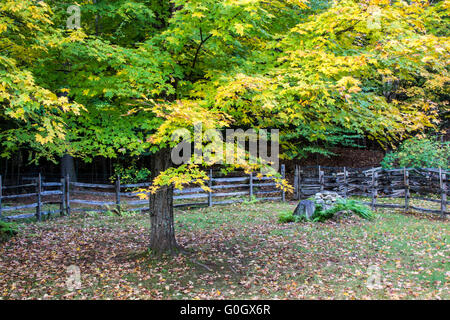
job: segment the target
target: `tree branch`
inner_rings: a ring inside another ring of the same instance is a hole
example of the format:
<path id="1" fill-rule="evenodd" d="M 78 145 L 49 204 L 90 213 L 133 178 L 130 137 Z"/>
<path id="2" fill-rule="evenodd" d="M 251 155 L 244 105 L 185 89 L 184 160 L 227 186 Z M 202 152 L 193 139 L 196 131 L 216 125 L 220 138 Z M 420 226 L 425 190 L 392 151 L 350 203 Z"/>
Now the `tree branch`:
<path id="1" fill-rule="evenodd" d="M 200 36 L 200 42 L 196 50 L 193 61 L 191 66 L 191 70 L 188 77 L 191 78 L 193 71 L 197 62 L 200 51 L 205 42 L 211 38 L 213 34 L 209 34 L 206 38 L 203 38 L 203 35 L 201 27 L 199 28 Z M 233 16 L 228 20 L 228 24 L 229 23 L 243 12 L 243 10 L 240 10 Z M 222 27 L 217 28 L 217 30 L 223 29 L 222 28 Z"/>

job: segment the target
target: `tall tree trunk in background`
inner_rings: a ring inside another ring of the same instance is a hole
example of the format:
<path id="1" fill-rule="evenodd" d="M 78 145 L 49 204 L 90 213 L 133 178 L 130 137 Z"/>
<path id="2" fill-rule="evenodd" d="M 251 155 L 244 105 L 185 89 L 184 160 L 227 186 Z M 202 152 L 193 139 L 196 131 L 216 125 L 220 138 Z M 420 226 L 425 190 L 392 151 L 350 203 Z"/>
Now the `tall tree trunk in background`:
<path id="1" fill-rule="evenodd" d="M 108 164 L 107 158 L 101 158 L 102 168 L 102 180 L 107 181 L 108 181 L 109 177 Z"/>
<path id="2" fill-rule="evenodd" d="M 100 34 L 100 20 L 101 16 L 97 14 L 95 17 L 95 32 L 96 36 L 99 36 Z M 92 2 L 96 5 L 101 1 L 99 0 L 95 0 Z"/>
<path id="3" fill-rule="evenodd" d="M 174 254 L 180 249 L 176 241 L 174 227 L 173 202 L 173 186 L 164 186 L 154 194 L 149 195 L 150 218 L 151 222 L 150 243 L 150 249 L 156 254 L 166 253 Z M 151 163 L 151 168 L 152 178 L 155 178 L 161 172 L 172 166 L 171 155 L 170 149 L 163 149 L 152 156 Z"/>
<path id="4" fill-rule="evenodd" d="M 64 177 L 69 176 L 70 181 L 75 182 L 77 181 L 76 172 L 75 170 L 74 159 L 71 155 L 65 154 L 61 159 L 61 175 Z"/>
<path id="5" fill-rule="evenodd" d="M 17 169 L 17 174 L 16 183 L 17 185 L 21 184 L 21 179 L 20 181 L 21 173 L 22 156 L 22 154 L 23 153 L 19 152 L 17 157 L 17 161 L 16 163 L 18 164 Z"/>

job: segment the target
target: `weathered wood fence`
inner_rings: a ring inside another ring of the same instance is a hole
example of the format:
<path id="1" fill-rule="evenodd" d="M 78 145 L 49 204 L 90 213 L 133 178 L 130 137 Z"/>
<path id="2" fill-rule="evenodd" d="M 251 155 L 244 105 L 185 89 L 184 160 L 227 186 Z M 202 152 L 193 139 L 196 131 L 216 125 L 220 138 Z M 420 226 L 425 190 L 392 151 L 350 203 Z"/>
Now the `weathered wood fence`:
<path id="1" fill-rule="evenodd" d="M 370 198 L 371 202 L 364 202 L 374 209 L 378 207 L 397 208 L 402 208 L 406 211 L 413 210 L 435 213 L 444 216 L 449 213 L 447 209 L 447 195 L 449 191 L 447 184 L 449 172 L 441 169 L 425 168 L 408 168 L 386 169 L 379 168 L 361 169 L 350 169 L 343 167 L 304 167 L 296 166 L 294 176 L 294 199 L 304 199 L 322 190 L 334 191 L 346 198 L 350 196 L 361 196 Z M 410 204 L 410 200 L 420 200 L 440 204 L 440 209 L 424 208 Z M 381 202 L 379 200 L 385 198 L 404 198 L 401 204 Z"/>
<path id="2" fill-rule="evenodd" d="M 52 214 L 69 215 L 73 212 L 80 211 L 98 212 L 115 211 L 119 213 L 123 210 L 130 211 L 141 211 L 148 210 L 149 206 L 148 200 L 142 200 L 138 198 L 136 189 L 149 187 L 152 183 L 122 184 L 118 176 L 114 184 L 90 184 L 70 181 L 69 177 L 65 177 L 59 182 L 44 182 L 40 174 L 35 180 L 28 184 L 13 186 L 2 186 L 2 180 L 0 175 L 0 219 L 9 220 L 15 220 L 35 217 L 39 221 L 44 217 Z M 199 187 L 185 188 L 181 190 L 174 190 L 174 207 L 195 206 L 209 206 L 243 202 L 247 200 L 254 201 L 275 200 L 285 200 L 285 192 L 277 188 L 273 177 L 266 176 L 258 177 L 253 174 L 234 173 L 224 176 L 209 170 L 209 176 L 208 185 L 212 191 L 208 193 Z M 3 200 L 12 201 L 22 199 L 30 203 L 23 204 L 16 206 L 5 206 Z M 43 205 L 54 204 L 60 205 L 58 210 L 43 210 Z M 32 213 L 9 214 L 7 213 L 35 209 Z M 281 165 L 281 176 L 285 177 L 285 166 Z M 21 190 L 26 192 L 18 193 L 13 190 Z M 7 194 L 3 194 L 6 190 Z"/>
<path id="3" fill-rule="evenodd" d="M 294 199 L 302 199 L 324 190 L 339 192 L 343 197 L 360 196 L 367 197 L 370 201 L 365 203 L 375 209 L 379 207 L 402 208 L 406 211 L 411 210 L 435 213 L 445 216 L 449 214 L 447 197 L 449 190 L 447 186 L 449 171 L 438 169 L 425 169 L 405 168 L 388 170 L 379 168 L 359 169 L 328 167 L 304 167 L 296 166 L 293 179 Z M 151 183 L 122 184 L 119 177 L 114 184 L 90 184 L 70 181 L 68 177 L 56 182 L 47 182 L 40 176 L 26 184 L 11 186 L 2 186 L 2 180 L 0 175 L 0 219 L 13 220 L 36 217 L 37 221 L 51 214 L 69 215 L 76 211 L 92 211 L 96 212 L 113 211 L 143 211 L 149 208 L 148 200 L 140 200 L 135 189 L 149 187 Z M 233 173 L 226 176 L 210 170 L 208 184 L 213 192 L 207 192 L 197 186 L 174 191 L 175 207 L 192 206 L 209 206 L 243 202 L 249 200 L 278 200 L 285 201 L 285 193 L 277 189 L 272 177 L 264 176 L 259 178 L 253 174 Z M 431 209 L 412 204 L 416 200 L 428 201 L 440 207 Z M 403 198 L 401 202 L 391 203 L 380 200 L 384 199 Z M 45 205 L 57 205 L 58 209 L 44 210 Z M 282 164 L 281 175 L 285 177 L 285 168 Z M 14 203 L 23 202 L 19 205 L 11 205 L 13 199 Z"/>
<path id="4" fill-rule="evenodd" d="M 60 182 L 43 182 L 41 175 L 39 175 L 34 182 L 26 184 L 10 186 L 3 186 L 1 175 L 0 178 L 0 219 L 12 220 L 36 217 L 40 221 L 42 217 L 56 213 L 64 214 L 64 207 L 66 191 L 66 185 L 63 178 Z M 23 204 L 16 206 L 5 206 L 3 201 L 18 200 L 21 199 L 26 199 L 29 203 L 31 198 L 35 200 L 30 203 Z M 12 215 L 4 216 L 7 212 L 25 210 L 27 209 L 35 209 L 35 212 L 31 213 L 26 213 L 18 215 Z M 59 205 L 59 209 L 47 210 L 41 210 L 44 204 L 55 204 Z M 57 196 L 62 200 L 44 199 L 50 196 Z M 18 190 L 25 190 L 25 193 L 18 193 Z"/>

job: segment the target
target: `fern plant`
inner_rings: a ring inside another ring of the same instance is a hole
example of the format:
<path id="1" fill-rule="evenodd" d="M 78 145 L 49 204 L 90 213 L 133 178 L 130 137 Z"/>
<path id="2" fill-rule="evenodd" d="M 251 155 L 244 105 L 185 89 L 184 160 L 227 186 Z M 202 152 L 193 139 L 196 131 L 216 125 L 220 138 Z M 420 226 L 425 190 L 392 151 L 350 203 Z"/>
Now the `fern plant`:
<path id="1" fill-rule="evenodd" d="M 375 213 L 366 206 L 360 202 L 356 200 L 339 200 L 332 208 L 325 210 L 321 210 L 321 208 L 317 208 L 313 216 L 313 221 L 321 222 L 329 219 L 333 217 L 337 212 L 344 211 L 350 211 L 360 217 L 364 219 L 371 220 L 375 218 Z"/>
<path id="2" fill-rule="evenodd" d="M 278 221 L 281 223 L 286 223 L 295 222 L 295 217 L 294 217 L 292 212 L 282 212 L 279 216 Z"/>
<path id="3" fill-rule="evenodd" d="M 278 220 L 279 223 L 286 223 L 297 222 L 301 222 L 312 221 L 310 220 L 304 216 L 295 216 L 294 217 L 293 212 L 287 211 L 288 212 L 283 212 L 279 215 Z"/>
<path id="4" fill-rule="evenodd" d="M 343 211 L 349 211 L 364 219 L 371 220 L 375 218 L 375 213 L 366 206 L 360 202 L 356 200 L 346 200 L 338 200 L 336 204 L 330 209 L 324 210 L 321 205 L 317 205 L 314 213 L 311 219 L 308 219 L 304 216 L 294 216 L 292 212 L 282 212 L 279 216 L 278 221 L 281 223 L 300 222 L 305 221 L 322 222 L 332 218 L 336 213 Z"/>
<path id="5" fill-rule="evenodd" d="M 16 225 L 13 223 L 2 221 L 0 219 L 0 243 L 8 241 L 10 238 L 14 236 L 18 233 Z"/>

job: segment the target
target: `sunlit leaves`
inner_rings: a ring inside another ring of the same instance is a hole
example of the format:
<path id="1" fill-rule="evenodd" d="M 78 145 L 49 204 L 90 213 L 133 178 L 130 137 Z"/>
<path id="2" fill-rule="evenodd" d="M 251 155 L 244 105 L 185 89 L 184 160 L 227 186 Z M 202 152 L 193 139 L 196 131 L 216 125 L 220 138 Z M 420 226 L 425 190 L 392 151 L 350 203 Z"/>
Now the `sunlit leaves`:
<path id="1" fill-rule="evenodd" d="M 446 102 L 439 103 L 440 98 L 446 91 L 444 83 L 448 80 L 448 37 L 438 37 L 427 30 L 423 18 L 435 10 L 434 6 L 424 3 L 413 3 L 377 1 L 368 3 L 350 0 L 336 2 L 327 10 L 297 24 L 277 44 L 277 64 L 263 68 L 265 84 L 254 90 L 257 81 L 249 81 L 249 85 L 235 89 L 237 81 L 243 75 L 237 74 L 218 88 L 219 97 L 223 89 L 237 96 L 229 95 L 223 105 L 233 112 L 233 117 L 245 125 L 256 122 L 267 124 L 268 114 L 262 120 L 257 117 L 262 106 L 270 106 L 270 120 L 272 124 L 285 128 L 285 134 L 292 130 L 292 126 L 307 128 L 297 139 L 305 139 L 312 142 L 318 139 L 326 144 L 333 137 L 329 133 L 339 128 L 366 135 L 379 141 L 383 144 L 389 144 L 411 132 L 423 130 L 436 124 L 438 107 L 445 108 Z M 255 97 L 270 97 L 268 105 Z M 252 74 L 252 79 L 259 79 Z"/>
<path id="2" fill-rule="evenodd" d="M 70 102 L 65 96 L 59 96 L 36 81 L 33 69 L 40 58 L 48 52 L 48 48 L 52 47 L 63 41 L 53 27 L 50 18 L 52 13 L 48 5 L 44 2 L 26 1 L 3 1 L 0 6 L 0 117 L 15 124 L 8 130 L 2 130 L 0 134 L 4 151 L 1 156 L 7 156 L 11 150 L 15 150 L 23 144 L 28 146 L 42 154 L 46 154 L 49 158 L 64 143 L 65 133 L 63 115 L 67 113 L 78 114 L 83 107 L 76 102 Z"/>
<path id="3" fill-rule="evenodd" d="M 0 17 L 0 32 L 6 35 L 0 42 L 0 65 L 9 70 L 16 70 L 26 78 L 14 83 L 11 73 L 0 85 L 0 95 L 4 102 L 11 97 L 15 99 L 7 111 L 8 117 L 25 121 L 28 111 L 46 109 L 34 121 L 46 128 L 46 132 L 35 132 L 40 143 L 49 144 L 51 138 L 59 139 L 65 129 L 68 143 L 61 148 L 88 160 L 96 156 L 114 157 L 125 154 L 134 155 L 154 152 L 171 144 L 170 138 L 175 129 L 182 128 L 192 131 L 195 122 L 202 122 L 204 129 L 237 126 L 252 128 L 280 127 L 284 158 L 314 152 L 325 153 L 328 147 L 337 143 L 345 143 L 353 137 L 365 135 L 387 145 L 415 131 L 425 130 L 439 124 L 438 113 L 447 107 L 449 44 L 443 21 L 448 0 L 433 4 L 418 1 L 406 2 L 344 0 L 331 2 L 317 1 L 206 0 L 161 2 L 126 0 L 103 2 L 80 1 L 80 9 L 83 16 L 81 30 L 65 31 L 66 3 L 55 1 L 14 5 L 17 1 L 2 2 L 3 9 L 11 13 Z M 43 88 L 41 96 L 25 93 L 11 94 L 12 85 L 26 87 L 32 92 Z M 64 122 L 51 117 L 50 111 L 64 113 Z M 77 113 L 81 104 L 86 108 L 79 117 Z M 24 21 L 25 25 L 10 22 L 15 19 Z M 11 107 L 27 104 L 29 109 Z"/>

